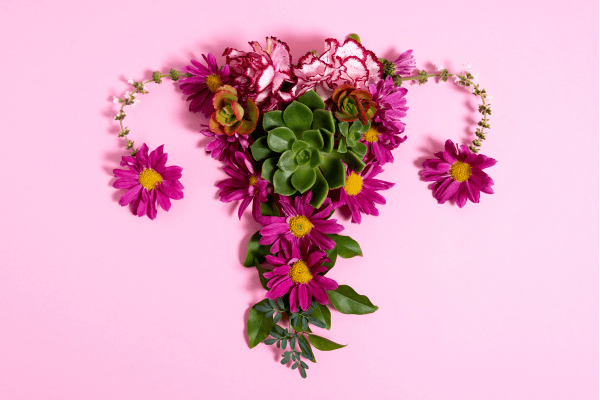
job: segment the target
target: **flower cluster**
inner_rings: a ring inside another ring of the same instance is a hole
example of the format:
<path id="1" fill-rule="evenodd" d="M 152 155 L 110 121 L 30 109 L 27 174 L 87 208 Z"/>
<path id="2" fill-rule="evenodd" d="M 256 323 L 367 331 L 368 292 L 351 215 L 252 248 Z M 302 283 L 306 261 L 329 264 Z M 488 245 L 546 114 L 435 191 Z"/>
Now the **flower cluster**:
<path id="1" fill-rule="evenodd" d="M 379 178 L 385 164 L 394 162 L 393 152 L 406 140 L 404 119 L 408 110 L 404 81 L 417 81 L 422 85 L 431 76 L 443 81 L 454 75 L 456 82 L 482 98 L 483 104 L 479 110 L 484 116 L 472 147 L 457 146 L 448 139 L 444 150 L 423 163 L 423 180 L 435 182 L 433 194 L 440 204 L 452 199 L 462 208 L 468 200 L 479 203 L 481 192 L 492 194 L 493 180 L 482 170 L 494 165 L 497 161 L 477 153 L 490 110 L 484 90 L 471 81 L 476 77 L 469 72 L 452 75 L 440 65 L 436 74 L 420 71 L 411 77 L 417 63 L 410 49 L 391 61 L 380 58 L 362 45 L 357 35 L 352 35 L 344 41 L 326 39 L 322 53 L 308 52 L 294 64 L 287 43 L 269 36 L 264 45 L 251 41 L 248 51 L 226 48 L 223 54 L 226 62 L 221 66 L 213 54 L 202 55 L 203 62 L 193 60 L 179 72 L 172 69 L 168 76 L 155 72 L 151 81 L 131 82 L 136 90 L 115 101 L 122 104 L 116 118 L 121 125 L 120 138 L 129 135 L 129 129 L 123 127 L 124 108 L 138 103 L 137 94 L 147 94 L 146 83 L 169 76 L 187 97 L 190 112 L 202 113 L 207 120 L 200 131 L 212 139 L 205 148 L 213 158 L 220 161 L 228 178 L 216 183 L 221 202 L 239 202 L 238 218 L 250 207 L 252 218 L 262 227 L 250 238 L 244 266 L 257 268 L 266 298 L 250 309 L 247 328 L 250 347 L 262 343 L 290 349 L 283 354 L 282 364 L 290 363 L 305 378 L 308 366 L 302 359 L 315 362 L 313 349 L 332 350 L 344 347 L 313 333 L 309 325 L 329 329 L 331 321 L 330 305 L 345 314 L 367 314 L 378 310 L 367 297 L 325 275 L 334 267 L 338 258 L 363 256 L 359 244 L 348 236 L 341 235 L 344 228 L 332 215 L 337 209 L 350 217 L 352 223 L 361 224 L 364 215 L 379 216 L 378 206 L 386 204 L 383 193 L 395 184 Z M 128 170 L 116 169 L 114 187 L 128 190 L 119 201 L 122 206 L 130 204 L 134 214 L 155 219 L 157 212 L 156 203 L 167 212 L 170 207 L 170 199 L 182 199 L 181 167 L 166 167 L 167 156 L 161 146 L 149 154 L 145 144 L 120 162 Z M 287 327 L 279 325 L 284 315 L 288 323 Z M 133 149 L 133 142 L 127 140 L 127 149 Z"/>

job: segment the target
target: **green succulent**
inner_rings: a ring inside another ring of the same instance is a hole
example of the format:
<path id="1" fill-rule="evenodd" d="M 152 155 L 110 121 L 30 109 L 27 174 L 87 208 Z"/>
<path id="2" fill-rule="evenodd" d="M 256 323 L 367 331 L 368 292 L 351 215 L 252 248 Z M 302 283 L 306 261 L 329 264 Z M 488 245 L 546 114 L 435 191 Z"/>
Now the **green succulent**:
<path id="1" fill-rule="evenodd" d="M 257 139 L 251 147 L 252 154 L 255 160 L 263 162 L 262 177 L 273 183 L 275 192 L 279 194 L 288 196 L 312 190 L 311 206 L 320 207 L 326 198 L 329 190 L 345 186 L 346 172 L 342 159 L 347 159 L 347 155 L 334 150 L 335 121 L 331 112 L 326 110 L 323 100 L 313 91 L 309 91 L 294 101 L 283 111 L 270 111 L 263 115 L 263 128 L 268 134 Z"/>
<path id="2" fill-rule="evenodd" d="M 364 126 L 358 119 L 350 125 L 345 121 L 338 123 L 338 131 L 341 135 L 338 144 L 337 152 L 340 153 L 339 157 L 345 161 L 352 170 L 360 172 L 364 169 L 365 165 L 363 159 L 367 151 L 367 147 L 364 143 L 360 142 L 361 136 L 371 128 L 371 122 Z"/>

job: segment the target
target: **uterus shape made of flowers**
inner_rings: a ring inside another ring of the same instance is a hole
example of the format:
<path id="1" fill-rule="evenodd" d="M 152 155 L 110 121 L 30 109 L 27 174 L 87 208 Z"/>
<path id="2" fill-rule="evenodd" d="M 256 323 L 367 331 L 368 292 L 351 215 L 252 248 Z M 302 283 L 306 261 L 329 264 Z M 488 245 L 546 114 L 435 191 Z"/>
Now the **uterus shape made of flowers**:
<path id="1" fill-rule="evenodd" d="M 365 153 L 359 150 L 359 154 L 347 145 L 334 149 L 337 135 L 345 138 L 349 136 L 348 125 L 345 125 L 345 134 L 337 131 L 335 120 L 331 111 L 325 109 L 325 102 L 313 91 L 309 91 L 290 104 L 285 110 L 267 112 L 263 118 L 263 128 L 266 135 L 260 136 L 251 147 L 252 154 L 255 160 L 262 161 L 262 177 L 273 184 L 275 193 L 288 196 L 312 190 L 311 205 L 316 208 L 320 207 L 327 197 L 329 190 L 343 187 L 346 182 L 346 163 L 350 169 L 360 172 L 366 166 L 362 160 Z M 366 127 L 357 121 L 361 131 Z M 356 144 L 351 139 L 349 144 Z"/>

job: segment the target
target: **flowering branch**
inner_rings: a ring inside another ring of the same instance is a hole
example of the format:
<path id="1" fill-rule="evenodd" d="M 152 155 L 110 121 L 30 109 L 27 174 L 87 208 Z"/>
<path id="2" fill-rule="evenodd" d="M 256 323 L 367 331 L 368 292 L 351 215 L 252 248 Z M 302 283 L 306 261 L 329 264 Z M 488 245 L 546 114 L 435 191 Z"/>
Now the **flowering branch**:
<path id="1" fill-rule="evenodd" d="M 424 70 L 419 71 L 418 75 L 406 77 L 394 76 L 394 83 L 399 87 L 403 81 L 410 81 L 417 82 L 421 85 L 426 83 L 430 77 L 439 77 L 441 81 L 446 82 L 449 77 L 454 77 L 456 85 L 467 87 L 471 93 L 481 98 L 482 104 L 479 105 L 478 110 L 483 117 L 478 123 L 478 127 L 475 132 L 477 139 L 473 140 L 469 148 L 474 153 L 478 153 L 481 146 L 481 142 L 486 139 L 484 129 L 489 129 L 490 125 L 488 121 L 488 115 L 491 115 L 491 109 L 490 104 L 486 103 L 487 94 L 485 89 L 480 89 L 479 85 L 473 81 L 477 79 L 477 75 L 473 75 L 470 70 L 470 63 L 465 73 L 461 74 L 450 74 L 449 71 L 441 66 L 437 67 L 439 73 L 435 74 L 430 74 Z"/>
<path id="2" fill-rule="evenodd" d="M 118 137 L 125 137 L 125 139 L 130 132 L 129 127 L 124 127 L 122 121 L 125 119 L 126 115 L 123 110 L 127 107 L 133 107 L 141 101 L 136 96 L 136 94 L 147 94 L 147 83 L 154 82 L 160 84 L 162 83 L 162 78 L 170 77 L 173 81 L 177 81 L 182 76 L 188 77 L 192 75 L 186 73 L 182 73 L 172 68 L 168 74 L 162 74 L 158 71 L 154 71 L 153 74 L 152 79 L 145 81 L 134 82 L 130 76 L 127 82 L 133 86 L 134 90 L 131 92 L 127 91 L 122 99 L 113 96 L 113 102 L 117 104 L 121 103 L 120 109 L 114 119 L 120 122 L 120 130 L 118 133 Z M 134 156 L 139 149 L 133 149 L 134 143 L 132 140 L 126 139 L 126 149 L 131 151 L 131 155 Z"/>

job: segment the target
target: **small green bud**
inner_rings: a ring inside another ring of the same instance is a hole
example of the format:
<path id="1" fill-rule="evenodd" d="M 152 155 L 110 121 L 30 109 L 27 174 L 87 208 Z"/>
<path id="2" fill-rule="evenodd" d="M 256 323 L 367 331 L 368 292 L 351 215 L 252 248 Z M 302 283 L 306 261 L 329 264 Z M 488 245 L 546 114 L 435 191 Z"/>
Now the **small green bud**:
<path id="1" fill-rule="evenodd" d="M 357 34 L 353 33 L 351 34 L 350 34 L 348 38 L 352 39 L 358 42 L 359 43 L 361 43 L 360 37 Z"/>
<path id="2" fill-rule="evenodd" d="M 127 140 L 126 149 L 128 149 L 129 151 L 129 149 L 133 148 L 134 142 L 130 140 Z"/>
<path id="3" fill-rule="evenodd" d="M 161 77 L 161 75 L 160 71 L 154 71 L 152 77 L 153 81 L 159 84 L 163 83 L 162 82 Z"/>
<path id="4" fill-rule="evenodd" d="M 173 81 L 177 81 L 180 77 L 180 72 L 172 68 L 170 70 L 170 76 Z"/>
<path id="5" fill-rule="evenodd" d="M 395 86 L 401 86 L 403 81 L 402 80 L 401 76 L 397 75 L 393 75 L 393 81 Z"/>

